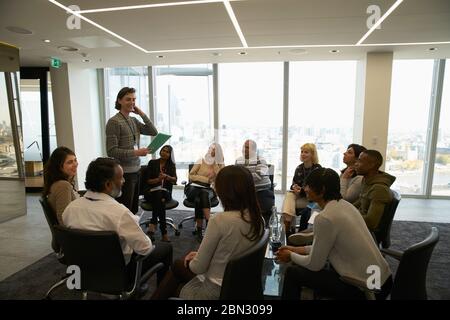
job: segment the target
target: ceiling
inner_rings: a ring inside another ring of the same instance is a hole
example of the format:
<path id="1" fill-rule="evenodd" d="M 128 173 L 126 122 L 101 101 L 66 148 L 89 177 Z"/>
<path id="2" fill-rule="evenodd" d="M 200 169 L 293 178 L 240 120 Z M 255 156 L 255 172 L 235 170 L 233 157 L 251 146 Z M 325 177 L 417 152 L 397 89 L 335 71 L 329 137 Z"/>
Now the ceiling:
<path id="1" fill-rule="evenodd" d="M 0 41 L 20 47 L 21 66 L 49 66 L 50 57 L 57 57 L 63 61 L 90 68 L 113 66 L 154 65 L 223 62 L 346 59 L 362 59 L 368 51 L 393 51 L 397 58 L 450 58 L 450 0 L 404 0 L 386 18 L 360 45 L 356 45 L 369 30 L 367 22 L 373 12 L 366 13 L 369 6 L 374 5 L 379 8 L 382 16 L 395 4 L 396 0 L 230 0 L 231 14 L 227 11 L 224 1 L 192 0 L 180 6 L 180 0 L 60 0 L 56 3 L 46 0 L 0 0 Z M 82 16 L 97 24 L 100 28 L 80 19 L 80 29 L 68 29 L 67 21 L 77 24 L 74 16 L 69 15 L 63 7 L 75 3 L 83 10 L 140 5 L 154 5 L 134 9 L 81 13 Z M 20 27 L 32 31 L 31 35 L 19 34 L 6 30 L 10 26 Z M 61 50 L 61 46 L 75 47 L 79 51 L 69 52 Z M 238 29 L 232 22 L 233 13 L 236 18 Z M 100 27 L 104 27 L 121 38 L 116 37 Z M 243 32 L 239 37 L 238 28 Z M 48 44 L 43 39 L 50 39 Z"/>

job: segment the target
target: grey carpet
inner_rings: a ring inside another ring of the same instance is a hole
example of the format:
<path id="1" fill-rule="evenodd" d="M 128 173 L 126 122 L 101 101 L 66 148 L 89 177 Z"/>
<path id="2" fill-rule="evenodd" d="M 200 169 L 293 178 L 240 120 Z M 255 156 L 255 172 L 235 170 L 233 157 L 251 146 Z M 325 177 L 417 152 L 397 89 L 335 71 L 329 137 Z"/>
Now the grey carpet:
<path id="1" fill-rule="evenodd" d="M 432 225 L 438 227 L 440 232 L 440 240 L 435 249 L 428 270 L 427 286 L 429 299 L 450 299 L 450 250 L 449 246 L 450 234 L 450 224 L 443 224 L 416 222 L 395 221 L 392 228 L 392 248 L 403 250 L 409 246 L 422 240 L 429 234 Z M 12 275 L 0 283 L 0 299 L 42 299 L 50 286 L 59 280 L 65 272 L 65 267 L 58 262 L 52 253 L 31 265 Z M 172 241 L 174 252 L 174 258 L 179 258 L 188 252 L 198 248 L 198 243 L 192 234 L 194 227 L 193 221 L 189 221 L 184 224 L 180 237 L 176 237 L 169 227 L 169 235 Z M 80 299 L 79 293 L 68 290 L 64 286 L 54 291 L 53 299 Z M 187 215 L 191 215 L 192 211 L 171 210 L 168 214 L 177 222 Z M 147 299 L 155 287 L 156 280 L 154 276 L 150 282 L 150 291 L 142 298 Z M 397 265 L 396 261 L 388 259 L 394 272 Z M 93 294 L 89 299 L 107 299 L 101 296 Z M 156 242 L 160 240 L 160 235 L 156 233 Z"/>

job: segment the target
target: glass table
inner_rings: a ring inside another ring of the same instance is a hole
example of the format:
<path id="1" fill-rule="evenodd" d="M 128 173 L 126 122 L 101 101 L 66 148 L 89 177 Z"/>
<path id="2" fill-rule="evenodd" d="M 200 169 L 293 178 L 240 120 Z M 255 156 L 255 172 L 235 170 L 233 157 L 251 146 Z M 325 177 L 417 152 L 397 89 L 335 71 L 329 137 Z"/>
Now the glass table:
<path id="1" fill-rule="evenodd" d="M 284 273 L 287 267 L 287 263 L 279 263 L 275 261 L 275 256 L 273 252 L 269 241 L 267 246 L 264 260 L 263 265 L 262 273 L 264 293 L 264 298 L 269 300 L 274 299 L 280 299 L 282 291 L 284 278 Z M 286 245 L 286 237 L 285 232 L 283 226 L 281 237 L 282 241 L 282 245 Z"/>

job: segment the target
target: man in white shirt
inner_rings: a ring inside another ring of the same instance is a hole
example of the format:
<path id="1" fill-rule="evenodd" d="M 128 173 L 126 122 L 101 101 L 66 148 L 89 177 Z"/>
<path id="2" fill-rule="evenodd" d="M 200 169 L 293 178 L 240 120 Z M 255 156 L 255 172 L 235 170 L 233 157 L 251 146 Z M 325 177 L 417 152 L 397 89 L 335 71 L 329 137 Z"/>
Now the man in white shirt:
<path id="1" fill-rule="evenodd" d="M 151 241 L 139 226 L 139 219 L 126 207 L 115 200 L 121 193 L 121 188 L 124 182 L 122 169 L 117 160 L 110 158 L 98 158 L 89 164 L 86 174 L 86 180 L 85 185 L 88 191 L 83 197 L 75 200 L 68 205 L 62 215 L 64 225 L 69 228 L 94 231 L 114 231 L 118 234 L 130 278 L 133 279 L 136 267 L 135 255 L 146 255 L 142 267 L 142 274 L 159 262 L 164 262 L 164 268 L 157 273 L 158 283 L 162 280 L 172 261 L 172 246 L 168 243 L 158 243 L 158 246 L 153 246 Z"/>

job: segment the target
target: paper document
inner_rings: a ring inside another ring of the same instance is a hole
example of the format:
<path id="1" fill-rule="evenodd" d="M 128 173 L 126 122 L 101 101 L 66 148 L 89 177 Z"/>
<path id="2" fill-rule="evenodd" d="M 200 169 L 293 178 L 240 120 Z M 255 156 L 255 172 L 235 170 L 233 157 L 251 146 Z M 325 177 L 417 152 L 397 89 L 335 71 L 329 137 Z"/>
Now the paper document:
<path id="1" fill-rule="evenodd" d="M 147 148 L 152 151 L 149 152 L 153 154 L 158 150 L 162 146 L 163 146 L 166 141 L 170 139 L 171 135 L 169 135 L 162 133 L 158 133 L 154 138 Z"/>
<path id="2" fill-rule="evenodd" d="M 312 212 L 309 220 L 308 221 L 309 224 L 314 224 L 315 217 L 321 212 L 317 210 L 312 210 Z"/>
<path id="3" fill-rule="evenodd" d="M 195 183 L 191 183 L 190 185 L 195 187 L 206 188 L 210 188 L 210 187 L 203 185 Z"/>

